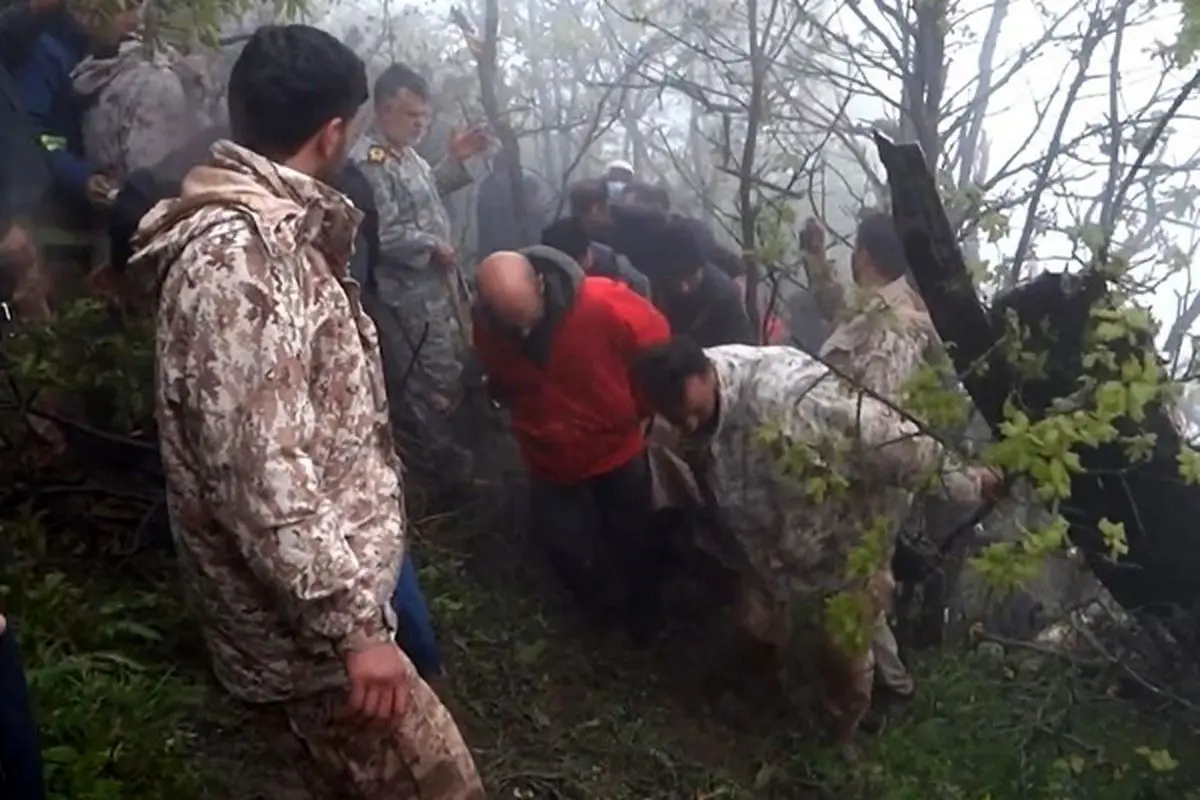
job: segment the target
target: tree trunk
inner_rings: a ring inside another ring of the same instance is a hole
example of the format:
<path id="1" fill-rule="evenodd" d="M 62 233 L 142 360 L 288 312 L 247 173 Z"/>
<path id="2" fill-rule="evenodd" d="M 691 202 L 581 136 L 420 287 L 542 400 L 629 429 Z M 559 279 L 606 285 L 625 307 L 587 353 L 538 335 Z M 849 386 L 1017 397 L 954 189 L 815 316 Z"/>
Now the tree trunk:
<path id="1" fill-rule="evenodd" d="M 1122 443 L 1077 449 L 1085 470 L 1072 478 L 1071 497 L 1062 510 L 1070 525 L 1070 539 L 1083 552 L 1096 576 L 1126 609 L 1147 611 L 1168 620 L 1172 631 L 1186 646 L 1195 647 L 1200 543 L 1194 532 L 1194 520 L 1200 516 L 1200 487 L 1182 483 L 1176 462 L 1183 442 L 1163 407 L 1149 407 L 1146 419 L 1135 427 L 1156 435 L 1156 450 L 1149 461 L 1133 463 Z M 893 216 L 916 281 L 963 384 L 995 435 L 999 433 L 1005 401 L 1018 390 L 1017 371 L 998 354 L 1001 335 L 978 298 L 918 145 L 896 145 L 877 135 L 876 144 L 890 183 Z M 1057 363 L 1080 361 L 1082 332 L 1070 330 L 1070 309 L 1061 303 L 1046 316 L 1058 341 L 1074 340 L 1075 353 L 1049 352 Z M 1129 552 L 1114 563 L 1097 526 L 1103 518 L 1124 524 Z M 1081 328 L 1085 325 L 1091 301 L 1105 297 L 1103 279 L 1091 273 L 1083 280 Z M 1046 384 L 1056 395 L 1067 396 L 1075 389 L 1075 376 L 1068 375 Z M 1020 387 L 1027 398 L 1027 383 Z"/>

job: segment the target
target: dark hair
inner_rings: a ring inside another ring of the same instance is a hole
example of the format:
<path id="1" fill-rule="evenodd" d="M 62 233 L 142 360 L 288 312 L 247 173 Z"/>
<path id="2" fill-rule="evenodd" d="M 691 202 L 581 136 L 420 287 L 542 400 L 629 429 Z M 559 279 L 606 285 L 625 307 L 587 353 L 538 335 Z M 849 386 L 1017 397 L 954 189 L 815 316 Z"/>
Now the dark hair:
<path id="1" fill-rule="evenodd" d="M 671 202 L 668 190 L 664 187 L 637 182 L 629 184 L 622 193 L 624 197 L 629 198 L 638 203 L 652 206 L 669 212 Z"/>
<path id="2" fill-rule="evenodd" d="M 604 181 L 591 179 L 577 182 L 570 187 L 568 197 L 571 217 L 579 217 L 599 205 L 605 204 L 609 201 L 607 185 Z"/>
<path id="3" fill-rule="evenodd" d="M 580 220 L 574 217 L 565 217 L 552 223 L 543 230 L 541 236 L 541 244 L 557 249 L 576 261 L 581 262 L 587 255 L 591 242 Z"/>
<path id="4" fill-rule="evenodd" d="M 670 218 L 663 224 L 657 235 L 657 244 L 659 269 L 657 270 L 660 276 L 669 281 L 684 280 L 697 272 L 706 263 L 704 251 L 689 222 L 679 218 Z"/>
<path id="5" fill-rule="evenodd" d="M 881 212 L 873 212 L 863 216 L 857 227 L 855 247 L 865 251 L 870 257 L 876 269 L 887 279 L 896 280 L 908 274 L 909 268 L 902 241 L 896 231 L 891 217 Z"/>
<path id="6" fill-rule="evenodd" d="M 351 120 L 368 97 L 365 64 L 352 50 L 328 33 L 309 25 L 261 26 L 246 43 L 231 71 L 227 99 L 231 133 L 236 142 L 267 157 L 284 158 L 292 156 L 326 124 L 335 119 Z"/>
<path id="7" fill-rule="evenodd" d="M 393 98 L 402 90 L 406 89 L 414 95 L 424 100 L 428 100 L 430 93 L 428 83 L 425 78 L 407 65 L 400 63 L 393 63 L 384 70 L 375 81 L 373 89 L 374 102 L 377 106 Z"/>
<path id="8" fill-rule="evenodd" d="M 702 347 L 694 340 L 685 335 L 675 335 L 668 342 L 648 347 L 634 359 L 632 373 L 639 387 L 655 410 L 668 416 L 681 409 L 684 403 L 687 378 L 706 373 L 710 366 L 710 362 Z"/>
<path id="9" fill-rule="evenodd" d="M 724 246 L 717 244 L 712 250 L 709 255 L 711 263 L 731 278 L 742 278 L 746 273 L 745 263 L 741 255 Z"/>

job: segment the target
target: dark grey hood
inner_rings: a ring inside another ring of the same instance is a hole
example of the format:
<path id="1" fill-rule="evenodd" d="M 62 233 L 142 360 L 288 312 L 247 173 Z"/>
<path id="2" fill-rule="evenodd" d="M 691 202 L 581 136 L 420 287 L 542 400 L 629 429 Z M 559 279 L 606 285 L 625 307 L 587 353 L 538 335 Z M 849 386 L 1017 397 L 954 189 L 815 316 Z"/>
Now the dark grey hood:
<path id="1" fill-rule="evenodd" d="M 577 262 L 569 256 L 554 248 L 543 245 L 534 245 L 518 251 L 527 258 L 544 281 L 544 294 L 547 316 L 556 320 L 572 307 L 582 286 L 585 274 Z"/>

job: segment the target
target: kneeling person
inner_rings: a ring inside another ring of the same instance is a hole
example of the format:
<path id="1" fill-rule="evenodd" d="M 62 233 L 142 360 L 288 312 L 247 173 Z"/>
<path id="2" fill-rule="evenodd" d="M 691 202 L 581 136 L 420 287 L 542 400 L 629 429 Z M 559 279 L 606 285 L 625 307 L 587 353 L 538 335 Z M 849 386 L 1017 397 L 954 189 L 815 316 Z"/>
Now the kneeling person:
<path id="1" fill-rule="evenodd" d="M 585 277 L 578 263 L 554 248 L 537 246 L 518 252 L 496 252 L 483 261 L 478 272 L 474 345 L 494 397 L 510 409 L 512 429 L 530 476 L 532 527 L 557 572 L 579 603 L 602 622 L 615 610 L 638 639 L 648 634 L 655 620 L 662 562 L 661 550 L 651 530 L 651 485 L 643 430 L 650 413 L 635 390 L 629 370 L 642 349 L 669 339 L 667 320 L 646 300 L 612 279 Z"/>

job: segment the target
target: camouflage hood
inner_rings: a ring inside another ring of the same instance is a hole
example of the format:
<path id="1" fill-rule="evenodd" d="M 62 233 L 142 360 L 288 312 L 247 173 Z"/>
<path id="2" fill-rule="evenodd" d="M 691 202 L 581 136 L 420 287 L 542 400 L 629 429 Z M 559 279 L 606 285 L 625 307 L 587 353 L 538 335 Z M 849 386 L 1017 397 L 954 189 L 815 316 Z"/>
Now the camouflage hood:
<path id="1" fill-rule="evenodd" d="M 115 54 L 106 57 L 88 56 L 75 67 L 71 74 L 72 85 L 75 92 L 83 98 L 95 96 L 119 76 L 144 65 L 171 70 L 179 58 L 178 53 L 169 47 L 161 46 L 151 47 L 139 37 L 132 37 L 120 43 Z"/>
<path id="2" fill-rule="evenodd" d="M 339 276 L 346 273 L 356 231 L 363 215 L 341 193 L 317 179 L 274 162 L 224 139 L 212 145 L 210 162 L 193 168 L 183 180 L 179 197 L 158 203 L 142 220 L 134 239 L 135 254 L 131 263 L 152 263 L 161 275 L 189 243 L 227 215 L 213 212 L 232 210 L 250 219 L 269 254 L 290 252 L 307 245 L 315 246 L 327 259 Z"/>

